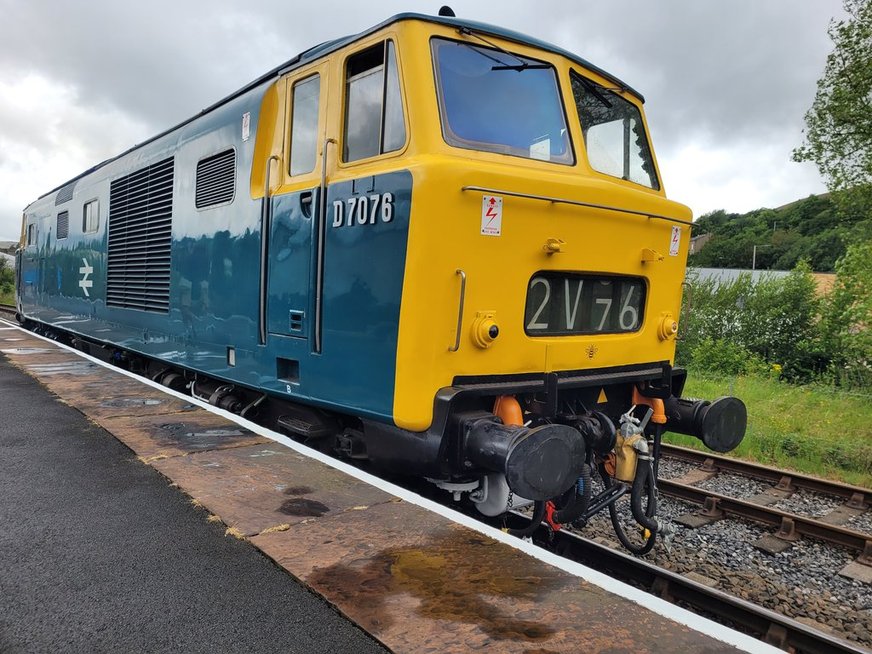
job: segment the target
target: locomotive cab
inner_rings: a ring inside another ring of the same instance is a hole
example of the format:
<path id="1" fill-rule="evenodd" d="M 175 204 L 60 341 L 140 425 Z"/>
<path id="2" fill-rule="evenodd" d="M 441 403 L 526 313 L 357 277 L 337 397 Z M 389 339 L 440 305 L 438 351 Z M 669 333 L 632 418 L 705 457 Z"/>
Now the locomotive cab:
<path id="1" fill-rule="evenodd" d="M 703 434 L 684 419 L 677 403 L 684 377 L 674 384 L 672 367 L 691 222 L 690 210 L 665 198 L 639 94 L 618 80 L 572 55 L 503 30 L 444 19 L 437 21 L 409 20 L 394 25 L 386 42 L 385 77 L 372 85 L 381 91 L 382 134 L 371 137 L 371 159 L 350 160 L 360 138 L 353 105 L 359 54 L 350 53 L 338 75 L 345 78 L 345 107 L 339 118 L 335 147 L 326 135 L 328 185 L 372 171 L 376 191 L 381 174 L 411 174 L 410 207 L 398 320 L 392 421 L 363 418 L 362 440 L 369 459 L 396 471 L 424 475 L 449 491 L 468 495 L 481 511 L 495 515 L 529 500 L 542 502 L 565 494 L 594 462 L 613 453 L 622 415 L 639 420 L 650 405 L 652 416 L 641 432 L 655 444 L 665 429 Z M 732 402 L 718 404 L 719 421 L 706 440 L 721 450 L 733 448 L 744 434 L 744 405 Z M 358 200 L 328 202 L 327 225 L 348 235 L 360 228 L 362 193 Z M 391 66 L 396 66 L 396 87 L 389 88 Z M 390 151 L 396 133 L 407 140 Z"/>

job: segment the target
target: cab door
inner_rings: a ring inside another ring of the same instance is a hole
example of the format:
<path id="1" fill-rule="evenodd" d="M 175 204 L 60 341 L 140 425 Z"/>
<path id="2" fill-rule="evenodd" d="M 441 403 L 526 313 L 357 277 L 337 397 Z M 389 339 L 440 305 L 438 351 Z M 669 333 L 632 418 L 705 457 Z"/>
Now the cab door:
<path id="1" fill-rule="evenodd" d="M 270 198 L 268 264 L 267 327 L 271 334 L 307 339 L 312 329 L 313 244 L 315 240 L 321 175 L 321 159 L 325 128 L 324 110 L 327 100 L 327 66 L 321 65 L 296 74 L 287 81 L 287 118 L 285 130 L 285 155 L 280 159 L 282 184 Z"/>

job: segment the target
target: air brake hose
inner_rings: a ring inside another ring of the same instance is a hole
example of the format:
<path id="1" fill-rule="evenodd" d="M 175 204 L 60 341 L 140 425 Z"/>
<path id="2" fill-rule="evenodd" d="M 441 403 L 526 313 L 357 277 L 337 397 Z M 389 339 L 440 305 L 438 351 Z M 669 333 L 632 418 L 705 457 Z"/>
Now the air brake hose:
<path id="1" fill-rule="evenodd" d="M 544 519 L 546 510 L 546 501 L 535 501 L 530 524 L 522 529 L 508 529 L 508 534 L 521 538 L 527 538 L 533 535 Z"/>
<path id="2" fill-rule="evenodd" d="M 661 530 L 661 524 L 656 518 L 657 501 L 653 483 L 648 484 L 653 478 L 651 456 L 641 455 L 638 458 L 638 463 L 631 490 L 631 509 L 634 519 L 641 525 L 655 534 Z M 643 495 L 647 485 L 648 489 L 647 503 L 651 516 L 646 515 L 646 510 L 642 507 Z"/>
<path id="3" fill-rule="evenodd" d="M 589 465 L 585 464 L 582 469 L 581 474 L 576 485 L 577 491 L 573 494 L 573 498 L 568 506 L 555 512 L 553 517 L 556 522 L 563 524 L 568 524 L 576 520 L 584 514 L 588 508 L 591 496 L 591 473 Z"/>

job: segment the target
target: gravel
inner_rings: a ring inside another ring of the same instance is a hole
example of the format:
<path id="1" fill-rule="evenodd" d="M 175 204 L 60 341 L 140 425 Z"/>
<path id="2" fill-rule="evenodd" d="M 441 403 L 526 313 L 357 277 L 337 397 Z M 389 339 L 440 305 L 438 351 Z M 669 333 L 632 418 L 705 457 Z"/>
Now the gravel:
<path id="1" fill-rule="evenodd" d="M 746 499 L 761 493 L 771 487 L 769 484 L 739 475 L 721 472 L 716 476 L 710 479 L 704 481 L 695 485 L 699 488 L 739 499 Z"/>
<path id="2" fill-rule="evenodd" d="M 817 493 L 810 491 L 802 490 L 798 490 L 789 497 L 779 501 L 772 506 L 776 509 L 800 515 L 811 517 L 822 517 L 844 503 L 843 499 L 835 496 Z"/>
<path id="3" fill-rule="evenodd" d="M 699 508 L 676 499 L 660 496 L 658 515 L 673 522 L 676 531 L 670 552 L 659 544 L 645 559 L 684 575 L 693 572 L 715 581 L 717 588 L 795 619 L 801 618 L 840 637 L 869 646 L 872 642 L 872 586 L 841 577 L 838 572 L 856 557 L 851 551 L 804 538 L 780 554 L 772 555 L 755 548 L 753 543 L 769 531 L 765 528 L 742 520 L 726 519 L 693 530 L 674 522 L 676 517 Z M 616 540 L 606 510 L 592 519 L 581 533 L 587 538 L 604 537 L 612 542 Z M 756 488 L 744 488 L 748 495 L 756 494 Z M 814 505 L 819 498 L 806 500 Z"/>
<path id="4" fill-rule="evenodd" d="M 658 472 L 658 477 L 665 479 L 677 479 L 684 476 L 694 470 L 698 469 L 698 464 L 690 463 L 677 459 L 664 457 L 660 460 Z"/>
<path id="5" fill-rule="evenodd" d="M 773 555 L 756 548 L 753 544 L 764 535 L 775 531 L 744 520 L 726 519 L 693 530 L 675 522 L 679 516 L 700 510 L 697 505 L 660 495 L 658 516 L 671 522 L 675 530 L 671 551 L 667 551 L 660 542 L 646 558 L 657 565 L 684 575 L 695 573 L 713 581 L 717 588 L 850 641 L 872 647 L 872 585 L 841 577 L 838 572 L 857 557 L 855 552 L 808 538 L 800 539 L 784 552 Z M 823 516 L 844 502 L 841 498 L 800 489 L 790 497 L 778 502 L 775 507 L 788 512 L 814 517 Z M 737 498 L 749 498 L 766 490 L 770 484 L 738 475 L 723 473 L 696 485 L 701 488 Z M 577 531 L 586 537 L 602 539 L 620 550 L 607 510 L 603 510 L 591 519 L 585 528 Z M 660 478 L 676 479 L 697 468 L 696 464 L 665 458 L 660 461 Z M 847 528 L 872 534 L 872 510 L 849 521 Z M 622 498 L 619 502 L 619 512 L 625 524 L 633 524 L 627 500 Z M 593 494 L 602 489 L 601 481 L 594 479 Z"/>
<path id="6" fill-rule="evenodd" d="M 872 509 L 868 509 L 865 513 L 851 519 L 846 526 L 851 529 L 867 533 L 872 534 Z"/>

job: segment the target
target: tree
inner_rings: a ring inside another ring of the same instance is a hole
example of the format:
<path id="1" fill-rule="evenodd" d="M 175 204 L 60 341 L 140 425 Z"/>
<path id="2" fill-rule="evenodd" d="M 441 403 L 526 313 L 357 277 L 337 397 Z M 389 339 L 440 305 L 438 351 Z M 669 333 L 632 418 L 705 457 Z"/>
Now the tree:
<path id="1" fill-rule="evenodd" d="M 835 46 L 827 59 L 824 73 L 817 85 L 817 92 L 812 106 L 806 115 L 805 143 L 793 152 L 794 161 L 814 161 L 839 203 L 851 208 L 863 207 L 867 216 L 872 205 L 872 112 L 869 108 L 872 103 L 872 0 L 844 0 L 844 8 L 850 17 L 846 20 L 832 21 L 827 31 Z"/>

